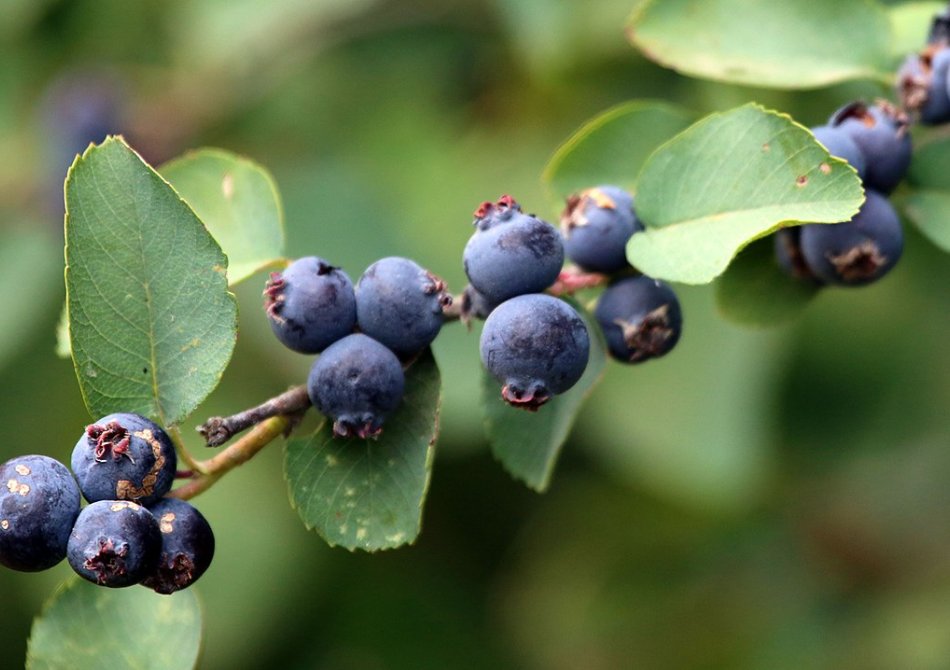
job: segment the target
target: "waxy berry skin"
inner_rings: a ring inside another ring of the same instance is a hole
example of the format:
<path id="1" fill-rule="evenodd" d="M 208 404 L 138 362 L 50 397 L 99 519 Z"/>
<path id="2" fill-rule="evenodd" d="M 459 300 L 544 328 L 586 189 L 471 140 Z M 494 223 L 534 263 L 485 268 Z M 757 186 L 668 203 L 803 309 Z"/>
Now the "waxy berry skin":
<path id="1" fill-rule="evenodd" d="M 477 229 L 466 245 L 463 254 L 464 269 L 471 285 L 491 303 L 497 304 L 515 296 L 543 291 L 556 281 L 564 261 L 564 248 L 558 231 L 548 223 L 517 211 L 507 220 L 496 224 L 486 229 Z"/>
<path id="2" fill-rule="evenodd" d="M 900 259 L 903 249 L 903 234 L 899 217 L 887 198 L 869 189 L 866 193 L 866 200 L 857 214 L 848 222 L 832 224 L 809 224 L 801 227 L 800 245 L 805 262 L 815 276 L 828 283 L 844 286 L 859 286 L 878 280 L 890 271 Z"/>
<path id="3" fill-rule="evenodd" d="M 826 125 L 810 128 L 815 137 L 828 151 L 833 156 L 845 160 L 855 169 L 860 179 L 864 180 L 867 170 L 867 160 L 859 147 L 849 134 L 840 128 Z"/>
<path id="4" fill-rule="evenodd" d="M 863 180 L 866 187 L 888 195 L 904 177 L 910 165 L 912 150 L 907 115 L 888 104 L 867 105 L 861 102 L 853 102 L 839 109 L 831 118 L 828 125 L 845 132 L 858 146 L 866 160 L 866 171 Z"/>
<path id="5" fill-rule="evenodd" d="M 321 258 L 312 256 L 298 259 L 292 263 L 281 273 L 273 273 L 267 282 L 264 293 L 265 312 L 274 333 L 283 344 L 294 351 L 306 354 L 316 354 L 353 331 L 357 321 L 356 301 L 354 287 L 348 275 L 340 269 L 331 265 Z"/>
<path id="6" fill-rule="evenodd" d="M 800 241 L 801 233 L 801 226 L 794 226 L 779 229 L 774 236 L 774 247 L 776 260 L 784 272 L 795 279 L 810 281 L 818 285 L 824 284 L 814 274 L 808 266 L 802 253 Z"/>
<path id="7" fill-rule="evenodd" d="M 72 453 L 71 466 L 83 495 L 90 502 L 105 500 L 130 500 L 147 506 L 159 500 L 171 489 L 177 468 L 176 450 L 166 432 L 159 426 L 143 416 L 127 413 L 109 414 L 87 427 Z"/>
<path id="8" fill-rule="evenodd" d="M 169 594 L 188 587 L 200 578 L 211 564 L 215 549 L 215 538 L 209 523 L 197 509 L 187 502 L 172 498 L 164 498 L 149 509 L 158 522 L 162 542 L 159 557 L 153 571 L 142 580 L 142 585 L 162 594 Z"/>
<path id="9" fill-rule="evenodd" d="M 360 331 L 386 346 L 403 359 L 409 358 L 423 350 L 436 338 L 444 322 L 443 308 L 451 304 L 452 298 L 445 290 L 445 283 L 410 259 L 398 257 L 386 257 L 370 265 L 358 281 L 356 289 L 357 319 Z"/>
<path id="10" fill-rule="evenodd" d="M 158 522 L 149 510 L 135 503 L 127 501 L 98 501 L 87 506 L 80 512 L 69 538 L 67 553 L 67 560 L 75 572 L 85 579 L 99 585 L 115 588 L 131 586 L 140 582 L 152 572 L 159 557 L 162 541 Z"/>
<path id="11" fill-rule="evenodd" d="M 643 275 L 619 280 L 607 287 L 599 299 L 595 311 L 595 316 L 603 331 L 611 357 L 625 363 L 638 363 L 665 355 L 675 346 L 681 336 L 682 326 L 682 314 L 676 294 L 669 286 L 658 280 Z"/>
<path id="12" fill-rule="evenodd" d="M 588 362 L 590 347 L 588 329 L 575 309 L 563 300 L 544 294 L 530 294 L 513 298 L 501 304 L 490 313 L 485 322 L 480 341 L 480 354 L 483 365 L 502 385 L 502 396 L 510 405 L 534 411 L 555 395 L 566 392 L 581 378 Z"/>
<path id="13" fill-rule="evenodd" d="M 897 80 L 897 91 L 904 107 L 917 112 L 921 123 L 928 125 L 938 125 L 950 121 L 950 64 L 950 48 L 945 44 L 929 45 L 922 53 L 908 56 L 898 71 Z"/>
<path id="14" fill-rule="evenodd" d="M 363 334 L 352 334 L 338 341 L 321 354 L 312 367 L 307 382 L 308 394 L 315 408 L 333 421 L 334 436 L 369 438 L 376 437 L 381 433 L 384 420 L 399 404 L 403 395 L 405 382 L 403 369 L 396 355 L 382 344 Z"/>
<path id="15" fill-rule="evenodd" d="M 571 196 L 561 217 L 561 230 L 566 256 L 586 272 L 613 273 L 630 267 L 626 255 L 626 245 L 632 235 L 643 230 L 643 225 L 635 215 L 632 196 L 617 186 L 600 186 Z"/>
<path id="16" fill-rule="evenodd" d="M 49 457 L 40 455 L 28 455 L 14 458 L 0 465 L 0 564 L 15 570 L 26 571 L 38 571 L 51 568 L 65 558 L 69 536 L 80 509 L 80 492 L 72 475 L 64 465 Z"/>
<path id="17" fill-rule="evenodd" d="M 496 202 L 486 201 L 480 204 L 474 213 L 473 225 L 479 230 L 485 230 L 501 223 L 505 223 L 509 221 L 516 215 L 522 213 L 522 207 L 509 195 L 503 195 Z"/>

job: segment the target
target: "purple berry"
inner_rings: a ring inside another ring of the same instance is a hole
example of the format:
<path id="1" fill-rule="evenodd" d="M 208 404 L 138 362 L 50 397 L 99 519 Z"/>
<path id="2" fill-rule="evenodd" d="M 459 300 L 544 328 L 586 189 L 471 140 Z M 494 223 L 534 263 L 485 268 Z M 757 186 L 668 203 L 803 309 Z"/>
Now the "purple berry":
<path id="1" fill-rule="evenodd" d="M 265 290 L 265 311 L 273 331 L 280 341 L 289 348 L 300 353 L 316 354 L 354 330 L 357 318 L 356 302 L 353 284 L 347 274 L 320 258 L 311 256 L 298 259 L 292 263 L 281 273 L 273 273 L 267 282 Z"/>
<path id="2" fill-rule="evenodd" d="M 634 212 L 632 196 L 617 186 L 601 186 L 570 196 L 561 219 L 561 231 L 567 257 L 587 272 L 613 273 L 630 267 L 626 257 L 626 243 L 633 234 L 644 229 Z"/>
<path id="3" fill-rule="evenodd" d="M 609 286 L 599 298 L 595 311 L 595 316 L 604 333 L 611 356 L 617 360 L 626 363 L 638 363 L 665 355 L 675 346 L 680 337 L 682 329 L 682 315 L 678 299 L 674 291 L 663 282 L 642 275 L 619 280 Z"/>
<path id="4" fill-rule="evenodd" d="M 188 587 L 200 578 L 211 564 L 215 548 L 215 539 L 210 525 L 201 513 L 189 503 L 173 498 L 164 498 L 149 509 L 157 521 L 161 535 L 161 548 L 159 557 L 154 569 L 141 583 L 160 594 L 169 594 Z"/>
<path id="5" fill-rule="evenodd" d="M 100 501 L 91 504 L 81 511 L 70 536 L 68 544 L 67 559 L 73 570 L 83 578 L 99 585 L 116 588 L 129 586 L 139 583 L 154 569 L 161 547 L 161 534 L 155 517 L 144 507 L 130 501 Z"/>
<path id="6" fill-rule="evenodd" d="M 838 110 L 831 118 L 829 125 L 844 132 L 852 138 L 864 155 L 867 165 L 864 180 L 866 187 L 886 194 L 891 192 L 904 177 L 910 164 L 912 148 L 907 116 L 892 105 L 884 102 L 870 106 L 859 101 L 853 102 Z"/>
<path id="7" fill-rule="evenodd" d="M 839 127 L 826 126 L 811 127 L 811 131 L 815 137 L 828 151 L 833 156 L 845 160 L 855 169 L 861 179 L 865 178 L 867 167 L 866 158 L 854 140 L 844 131 Z"/>
<path id="8" fill-rule="evenodd" d="M 922 53 L 908 56 L 899 70 L 897 85 L 898 93 L 905 108 L 918 111 L 921 123 L 931 125 L 943 124 L 950 120 L 950 92 L 947 87 L 950 83 L 950 49 L 945 44 L 928 46 Z"/>

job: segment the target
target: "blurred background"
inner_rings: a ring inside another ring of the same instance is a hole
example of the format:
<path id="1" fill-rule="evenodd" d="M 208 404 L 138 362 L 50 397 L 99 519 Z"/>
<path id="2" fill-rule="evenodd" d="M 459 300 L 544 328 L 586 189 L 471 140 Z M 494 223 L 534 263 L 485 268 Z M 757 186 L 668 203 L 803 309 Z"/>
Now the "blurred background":
<path id="1" fill-rule="evenodd" d="M 950 291 L 950 260 L 909 229 L 904 261 L 884 282 L 859 291 L 827 290 L 794 324 L 769 331 L 740 330 L 717 316 L 711 287 L 679 289 L 685 313 L 685 337 L 670 357 L 629 369 L 613 364 L 579 419 L 548 494 L 533 494 L 503 473 L 479 436 L 477 332 L 449 326 L 435 345 L 446 382 L 442 430 L 422 534 L 415 546 L 372 556 L 331 549 L 304 528 L 288 504 L 278 443 L 196 501 L 218 536 L 216 563 L 198 586 L 206 618 L 202 668 L 585 668 L 950 668 Z M 860 83 L 807 92 L 764 91 L 687 79 L 651 64 L 627 45 L 622 27 L 636 0 L 269 0 L 3 0 L 0 9 L 0 335 L 0 461 L 21 453 L 43 452 L 65 461 L 88 421 L 70 363 L 54 356 L 54 332 L 63 298 L 62 181 L 75 153 L 109 133 L 122 133 L 154 166 L 192 147 L 213 145 L 249 155 L 274 173 L 284 200 L 290 256 L 320 254 L 356 276 L 382 255 L 408 255 L 462 289 L 461 253 L 477 203 L 511 192 L 530 209 L 554 221 L 560 211 L 539 178 L 556 146 L 584 121 L 615 103 L 642 98 L 668 99 L 703 114 L 755 100 L 815 126 L 850 98 L 890 95 L 880 84 Z M 261 275 L 240 286 L 241 328 L 237 352 L 222 384 L 188 424 L 242 409 L 305 379 L 311 358 L 290 353 L 273 339 L 260 308 Z M 0 573 L 0 632 L 5 668 L 20 665 L 32 619 L 69 567 L 38 574 Z"/>

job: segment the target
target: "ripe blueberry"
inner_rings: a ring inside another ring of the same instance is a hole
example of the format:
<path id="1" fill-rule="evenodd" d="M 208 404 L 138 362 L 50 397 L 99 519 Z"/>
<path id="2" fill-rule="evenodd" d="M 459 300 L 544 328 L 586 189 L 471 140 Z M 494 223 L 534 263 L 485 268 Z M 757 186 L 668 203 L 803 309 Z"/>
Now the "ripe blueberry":
<path id="1" fill-rule="evenodd" d="M 273 273 L 267 282 L 264 292 L 265 311 L 273 331 L 280 341 L 289 348 L 300 353 L 311 354 L 319 353 L 331 344 L 353 331 L 357 319 L 356 302 L 353 284 L 347 274 L 320 258 L 311 256 L 298 259 L 292 263 L 281 273 Z"/>
<path id="2" fill-rule="evenodd" d="M 215 540 L 210 525 L 201 513 L 189 503 L 173 498 L 164 498 L 151 507 L 150 511 L 158 522 L 162 543 L 159 557 L 154 570 L 140 583 L 162 594 L 169 594 L 187 587 L 199 579 L 210 565 L 214 554 Z"/>
<path id="3" fill-rule="evenodd" d="M 542 291 L 555 282 L 563 265 L 564 249 L 559 233 L 549 224 L 530 215 L 515 211 L 507 220 L 499 220 L 486 229 L 478 227 L 464 249 L 463 258 L 465 271 L 471 284 L 491 302 L 500 303 L 514 296 Z"/>
<path id="4" fill-rule="evenodd" d="M 497 305 L 489 300 L 468 283 L 464 289 L 462 294 L 460 310 L 462 321 L 467 324 L 472 318 L 485 319 Z"/>
<path id="5" fill-rule="evenodd" d="M 610 354 L 619 361 L 627 363 L 637 363 L 662 356 L 669 352 L 679 340 L 682 329 L 682 316 L 679 302 L 674 291 L 663 282 L 642 275 L 619 280 L 607 287 L 599 299 L 595 311 L 595 317 L 603 330 Z"/>
<path id="6" fill-rule="evenodd" d="M 869 189 L 866 193 L 866 200 L 857 214 L 848 222 L 833 224 L 809 224 L 801 227 L 800 244 L 805 261 L 813 273 L 822 280 L 831 284 L 855 286 L 870 283 L 880 278 L 892 269 L 899 259 L 903 249 L 903 237 L 901 225 L 897 215 L 887 198 Z"/>
<path id="7" fill-rule="evenodd" d="M 802 253 L 800 242 L 801 226 L 781 228 L 774 234 L 774 248 L 776 260 L 785 273 L 794 278 L 802 280 L 809 280 L 821 284 L 820 280 L 816 278 L 807 264 Z"/>
<path id="8" fill-rule="evenodd" d="M 922 123 L 932 125 L 940 124 L 950 121 L 950 92 L 947 87 L 950 83 L 950 49 L 944 44 L 928 46 L 922 53 L 908 56 L 898 72 L 897 90 L 904 107 L 910 110 L 917 110 Z"/>
<path id="9" fill-rule="evenodd" d="M 87 428 L 73 450 L 71 464 L 83 496 L 90 502 L 105 500 L 129 500 L 145 505 L 153 504 L 170 490 L 176 473 L 177 461 L 175 449 L 166 432 L 155 423 L 137 414 L 119 413 L 107 415 Z"/>
<path id="10" fill-rule="evenodd" d="M 903 178 L 910 164 L 912 150 L 907 115 L 887 103 L 868 105 L 859 101 L 843 106 L 831 118 L 829 124 L 832 128 L 839 128 L 853 139 L 865 157 L 867 165 L 863 183 L 869 188 L 886 194 L 891 192 Z"/>
<path id="11" fill-rule="evenodd" d="M 336 436 L 370 438 L 380 434 L 385 417 L 398 406 L 404 391 L 404 374 L 399 360 L 391 350 L 364 334 L 352 334 L 331 345 L 318 357 L 308 376 L 307 387 L 310 399 L 316 409 L 333 420 L 333 431 Z"/>
<path id="12" fill-rule="evenodd" d="M 859 177 L 864 180 L 867 169 L 867 160 L 855 141 L 844 131 L 839 127 L 826 126 L 811 127 L 811 131 L 815 137 L 828 151 L 831 155 L 847 161 L 857 172 Z"/>
<path id="13" fill-rule="evenodd" d="M 510 405 L 534 411 L 555 395 L 567 391 L 581 378 L 589 359 L 589 334 L 586 326 L 576 311 L 563 300 L 544 294 L 530 294 L 513 298 L 497 306 L 486 319 L 480 341 L 480 353 L 483 366 L 503 385 L 502 396 Z"/>
<path id="14" fill-rule="evenodd" d="M 38 455 L 16 457 L 0 465 L 0 564 L 12 569 L 24 571 L 38 571 L 52 567 L 65 558 L 68 538 L 80 509 L 80 492 L 73 477 L 64 465 L 49 457 Z"/>
<path id="15" fill-rule="evenodd" d="M 385 345 L 400 357 L 408 358 L 423 350 L 437 337 L 443 323 L 443 308 L 451 303 L 452 298 L 445 290 L 443 281 L 411 260 L 399 257 L 387 257 L 373 263 L 359 279 L 356 289 L 357 320 L 361 332 Z"/>
<path id="16" fill-rule="evenodd" d="M 149 510 L 135 503 L 127 501 L 98 501 L 84 508 L 80 513 L 69 538 L 67 553 L 67 560 L 75 572 L 91 582 L 108 587 L 124 587 L 139 583 L 154 569 L 162 544 L 158 523 Z"/>
<path id="17" fill-rule="evenodd" d="M 633 197 L 617 186 L 599 186 L 569 197 L 561 219 L 561 229 L 566 256 L 587 272 L 612 273 L 629 267 L 626 255 L 626 243 L 634 233 L 643 230 L 643 226 L 637 218 L 633 208 Z"/>

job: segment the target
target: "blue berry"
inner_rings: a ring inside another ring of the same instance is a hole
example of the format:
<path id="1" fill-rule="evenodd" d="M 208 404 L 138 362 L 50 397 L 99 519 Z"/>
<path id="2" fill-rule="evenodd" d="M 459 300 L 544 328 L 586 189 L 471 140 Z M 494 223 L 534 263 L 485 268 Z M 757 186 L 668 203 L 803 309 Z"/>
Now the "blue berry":
<path id="1" fill-rule="evenodd" d="M 918 111 L 920 122 L 931 125 L 941 124 L 950 121 L 950 92 L 947 87 L 950 83 L 950 49 L 945 45 L 930 45 L 922 53 L 908 56 L 898 72 L 897 86 L 899 95 L 905 108 Z"/>
<path id="2" fill-rule="evenodd" d="M 100 585 L 110 587 L 125 587 L 139 583 L 154 569 L 161 547 L 162 541 L 158 522 L 149 510 L 135 503 L 127 501 L 98 501 L 88 506 L 81 511 L 70 536 L 67 551 L 67 560 L 75 572 L 85 579 Z"/>
<path id="3" fill-rule="evenodd" d="M 265 311 L 273 331 L 280 341 L 289 348 L 300 353 L 316 354 L 354 330 L 357 319 L 356 301 L 353 284 L 347 274 L 320 258 L 311 256 L 298 259 L 292 263 L 281 273 L 273 273 L 267 282 L 265 290 Z"/>
<path id="4" fill-rule="evenodd" d="M 679 340 L 682 329 L 682 315 L 678 299 L 674 291 L 663 282 L 642 275 L 619 280 L 607 287 L 599 299 L 595 311 L 595 317 L 603 330 L 610 355 L 617 360 L 626 363 L 637 363 L 662 356 L 669 352 Z"/>
<path id="5" fill-rule="evenodd" d="M 87 428 L 73 450 L 71 464 L 83 496 L 90 502 L 105 500 L 129 500 L 145 505 L 153 504 L 170 490 L 176 473 L 177 459 L 174 447 L 166 432 L 159 426 L 145 417 L 135 414 L 119 413 L 105 416 Z"/>
<path id="6" fill-rule="evenodd" d="M 23 571 L 38 571 L 53 567 L 65 557 L 69 535 L 80 509 L 80 492 L 73 477 L 64 465 L 49 457 L 38 455 L 16 457 L 0 465 L 0 564 L 12 569 Z"/>
<path id="7" fill-rule="evenodd" d="M 368 438 L 379 436 L 385 417 L 398 406 L 404 392 L 404 373 L 398 358 L 391 350 L 364 334 L 352 334 L 340 340 L 325 350 L 315 362 L 308 377 L 307 386 L 310 399 L 316 409 L 332 420 L 335 436 Z"/>
<path id="8" fill-rule="evenodd" d="M 486 201 L 480 204 L 474 213 L 474 217 L 473 225 L 480 230 L 485 230 L 498 224 L 507 222 L 516 214 L 522 213 L 522 207 L 509 195 L 503 195 L 496 202 Z"/>
<path id="9" fill-rule="evenodd" d="M 853 102 L 838 110 L 831 118 L 829 125 L 844 132 L 852 138 L 865 157 L 867 165 L 863 183 L 869 188 L 886 194 L 891 192 L 903 178 L 910 164 L 912 149 L 906 115 L 887 103 L 868 105 L 862 102 Z"/>
<path id="10" fill-rule="evenodd" d="M 576 311 L 563 300 L 544 294 L 529 294 L 507 300 L 494 309 L 486 320 L 480 341 L 480 353 L 483 366 L 503 385 L 502 396 L 510 405 L 534 411 L 554 395 L 563 393 L 577 383 L 586 368 L 589 356 L 589 334 L 586 326 Z"/>
<path id="11" fill-rule="evenodd" d="M 474 318 L 481 319 L 485 319 L 497 305 L 489 300 L 469 284 L 463 290 L 460 309 L 461 319 L 466 324 Z"/>
<path id="12" fill-rule="evenodd" d="M 558 276 L 564 261 L 564 248 L 558 232 L 549 224 L 530 215 L 515 211 L 509 218 L 483 229 L 478 227 L 464 249 L 463 258 L 465 271 L 472 286 L 492 302 L 500 303 L 514 296 L 542 291 L 554 283 Z"/>
<path id="13" fill-rule="evenodd" d="M 864 180 L 867 169 L 867 161 L 861 150 L 853 139 L 839 127 L 826 126 L 811 127 L 812 132 L 817 140 L 826 148 L 831 155 L 847 161 L 857 172 L 859 177 Z"/>
<path id="14" fill-rule="evenodd" d="M 633 234 L 644 229 L 634 212 L 632 196 L 617 186 L 599 186 L 569 197 L 561 219 L 561 229 L 566 256 L 584 270 L 589 272 L 614 273 L 629 267 L 626 255 L 626 243 Z"/>
<path id="15" fill-rule="evenodd" d="M 159 557 L 154 570 L 140 583 L 162 594 L 169 594 L 188 587 L 200 578 L 211 564 L 215 548 L 215 539 L 210 525 L 201 513 L 189 503 L 173 498 L 164 498 L 149 509 L 158 522 L 162 543 Z"/>
<path id="16" fill-rule="evenodd" d="M 869 189 L 866 193 L 866 200 L 857 214 L 848 222 L 833 224 L 809 224 L 801 227 L 800 244 L 805 261 L 811 270 L 819 279 L 832 284 L 854 286 L 866 284 L 878 280 L 892 269 L 901 256 L 903 248 L 903 235 L 899 218 L 887 198 Z"/>
<path id="17" fill-rule="evenodd" d="M 387 257 L 375 262 L 364 273 L 356 286 L 357 319 L 360 331 L 388 347 L 400 357 L 408 358 L 423 350 L 436 338 L 443 324 L 443 308 L 452 303 L 452 298 L 445 290 L 445 285 L 440 279 L 411 260 L 399 257 Z"/>

